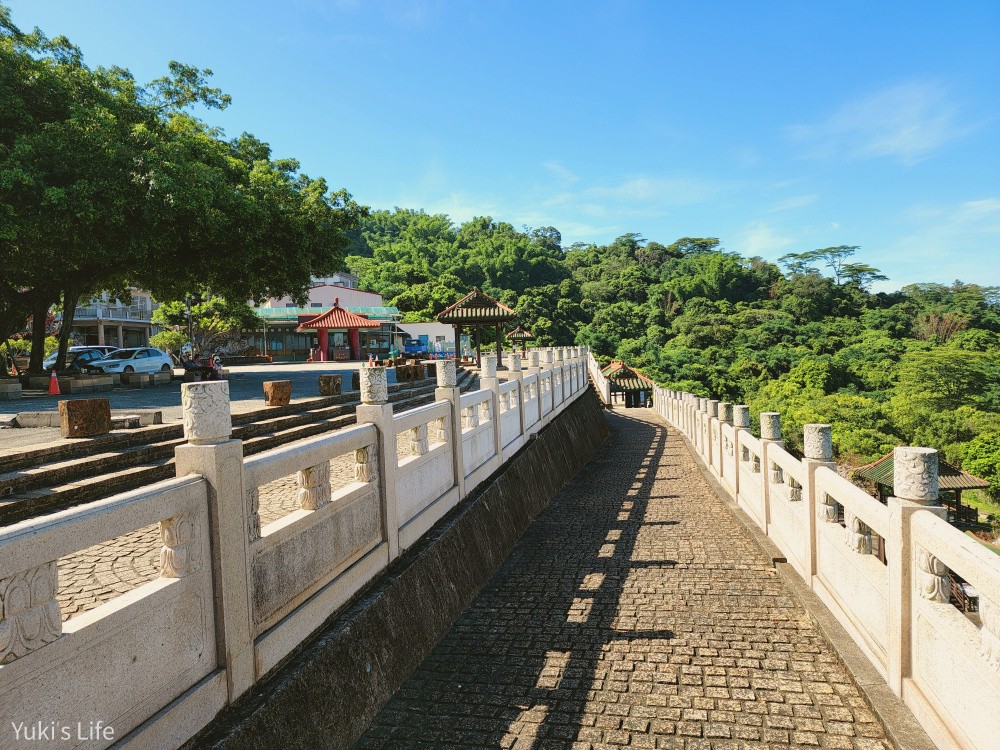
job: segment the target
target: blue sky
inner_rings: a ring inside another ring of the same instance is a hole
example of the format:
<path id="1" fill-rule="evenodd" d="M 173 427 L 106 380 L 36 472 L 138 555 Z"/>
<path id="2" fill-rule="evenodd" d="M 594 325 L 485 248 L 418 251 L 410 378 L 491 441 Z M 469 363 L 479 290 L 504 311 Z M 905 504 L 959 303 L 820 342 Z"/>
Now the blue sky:
<path id="1" fill-rule="evenodd" d="M 843 244 L 862 246 L 856 259 L 881 268 L 891 279 L 886 289 L 918 281 L 1000 283 L 1000 1 L 959 2 L 663 2 L 356 0 L 220 1 L 7 0 L 18 26 L 64 34 L 81 47 L 90 66 L 121 64 L 143 82 L 162 75 L 170 58 L 215 70 L 215 83 L 233 96 L 233 106 L 208 118 L 232 136 L 247 130 L 272 144 L 275 155 L 298 157 L 305 172 L 347 188 L 359 202 L 378 208 L 405 207 L 445 213 L 457 221 L 485 214 L 518 226 L 556 226 L 565 242 L 606 242 L 629 231 L 666 244 L 681 236 L 718 236 L 728 249 L 773 260 L 784 253 Z"/>

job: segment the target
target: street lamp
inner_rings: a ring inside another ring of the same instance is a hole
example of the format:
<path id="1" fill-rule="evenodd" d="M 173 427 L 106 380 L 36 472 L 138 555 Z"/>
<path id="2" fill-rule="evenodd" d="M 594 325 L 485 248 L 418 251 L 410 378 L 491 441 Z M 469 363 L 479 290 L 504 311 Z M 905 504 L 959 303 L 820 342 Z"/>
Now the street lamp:
<path id="1" fill-rule="evenodd" d="M 187 318 L 189 339 L 189 343 L 191 347 L 191 356 L 194 357 L 193 326 L 192 305 L 194 301 L 193 295 L 187 294 L 185 299 L 187 310 Z"/>

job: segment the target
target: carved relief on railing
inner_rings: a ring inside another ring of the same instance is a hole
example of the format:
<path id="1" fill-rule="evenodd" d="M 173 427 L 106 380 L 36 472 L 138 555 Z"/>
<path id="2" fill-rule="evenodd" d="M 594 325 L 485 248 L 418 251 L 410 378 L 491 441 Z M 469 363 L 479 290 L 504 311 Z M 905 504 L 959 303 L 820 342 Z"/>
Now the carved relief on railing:
<path id="1" fill-rule="evenodd" d="M 726 455 L 730 457 L 733 457 L 735 453 L 734 442 L 724 435 L 723 440 L 723 450 Z"/>
<path id="2" fill-rule="evenodd" d="M 761 458 L 755 454 L 751 454 L 752 459 L 751 472 L 754 473 L 761 473 Z"/>
<path id="3" fill-rule="evenodd" d="M 247 520 L 247 526 L 248 537 L 251 542 L 261 538 L 261 530 L 259 510 L 260 502 L 258 487 L 247 487 L 245 491 L 245 497 Z"/>
<path id="4" fill-rule="evenodd" d="M 748 447 L 742 445 L 741 449 L 740 462 L 749 462 L 751 455 Z"/>
<path id="5" fill-rule="evenodd" d="M 194 571 L 195 565 L 196 548 L 195 541 L 195 525 L 194 520 L 191 516 L 183 514 L 161 521 L 159 525 L 162 545 L 160 557 L 160 575 L 164 578 L 180 578 Z"/>
<path id="6" fill-rule="evenodd" d="M 821 493 L 820 496 L 819 514 L 822 521 L 830 523 L 838 523 L 838 511 L 836 501 L 826 493 Z"/>
<path id="7" fill-rule="evenodd" d="M 445 416 L 433 421 L 434 427 L 434 439 L 435 443 L 445 443 L 447 439 L 447 425 Z"/>
<path id="8" fill-rule="evenodd" d="M 479 424 L 479 410 L 477 406 L 469 406 L 462 409 L 462 423 L 463 429 L 469 429 L 477 427 Z"/>
<path id="9" fill-rule="evenodd" d="M 789 500 L 795 502 L 802 500 L 802 485 L 797 480 L 792 477 L 789 477 Z"/>
<path id="10" fill-rule="evenodd" d="M 508 411 L 516 411 L 519 407 L 519 398 L 517 389 L 511 391 L 507 394 L 509 400 Z"/>
<path id="11" fill-rule="evenodd" d="M 776 463 L 771 461 L 771 478 L 772 484 L 784 484 L 784 474 L 782 468 Z"/>
<path id="12" fill-rule="evenodd" d="M 938 450 L 918 447 L 896 447 L 894 451 L 894 465 L 893 492 L 896 497 L 923 504 L 934 504 L 938 497 L 939 481 Z"/>
<path id="13" fill-rule="evenodd" d="M 924 548 L 918 545 L 916 549 L 916 558 L 918 571 L 917 578 L 917 584 L 922 598 L 931 601 L 947 603 L 950 597 L 950 585 L 947 566 Z"/>
<path id="14" fill-rule="evenodd" d="M 297 473 L 298 491 L 298 496 L 300 508 L 306 510 L 315 510 L 328 504 L 331 500 L 332 493 L 330 481 L 330 465 L 327 460 L 319 464 L 308 468 Z"/>
<path id="15" fill-rule="evenodd" d="M 857 516 L 846 514 L 847 540 L 848 545 L 851 549 L 860 554 L 871 554 L 873 549 L 873 534 L 872 529 Z"/>
<path id="16" fill-rule="evenodd" d="M 373 483 L 378 481 L 378 475 L 377 452 L 375 445 L 361 447 L 355 450 L 355 481 L 363 483 Z"/>
<path id="17" fill-rule="evenodd" d="M 0 664 L 8 664 L 54 641 L 62 635 L 62 626 L 59 606 L 55 598 L 58 588 L 57 562 L 53 561 L 0 580 Z"/>
<path id="18" fill-rule="evenodd" d="M 411 456 L 420 456 L 426 454 L 429 448 L 428 439 L 428 428 L 426 423 L 412 428 L 408 431 L 408 451 Z"/>
<path id="19" fill-rule="evenodd" d="M 1000 672 L 1000 607 L 991 600 L 980 595 L 979 604 L 979 613 L 982 625 L 980 632 L 980 653 L 989 666 Z"/>

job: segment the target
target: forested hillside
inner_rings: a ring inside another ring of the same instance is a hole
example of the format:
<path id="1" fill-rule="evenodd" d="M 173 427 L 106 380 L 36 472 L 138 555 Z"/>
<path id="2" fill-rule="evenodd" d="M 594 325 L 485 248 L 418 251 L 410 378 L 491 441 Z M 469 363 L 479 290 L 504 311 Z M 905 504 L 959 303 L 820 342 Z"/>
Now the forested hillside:
<path id="1" fill-rule="evenodd" d="M 806 422 L 832 422 L 838 456 L 856 463 L 877 457 L 899 443 L 940 447 L 946 458 L 1000 485 L 1000 290 L 961 283 L 911 285 L 894 294 L 872 293 L 867 289 L 880 275 L 855 247 L 840 247 L 789 254 L 780 266 L 723 249 L 715 238 L 684 238 L 665 246 L 630 233 L 605 246 L 578 244 L 563 250 L 557 229 L 518 229 L 481 217 L 457 227 L 445 216 L 398 209 L 373 212 L 355 233 L 346 263 L 361 276 L 363 287 L 380 292 L 410 320 L 428 319 L 475 285 L 515 308 L 542 344 L 575 342 L 590 345 L 599 358 L 621 357 L 665 385 L 781 413 L 786 434 L 793 446 Z"/>

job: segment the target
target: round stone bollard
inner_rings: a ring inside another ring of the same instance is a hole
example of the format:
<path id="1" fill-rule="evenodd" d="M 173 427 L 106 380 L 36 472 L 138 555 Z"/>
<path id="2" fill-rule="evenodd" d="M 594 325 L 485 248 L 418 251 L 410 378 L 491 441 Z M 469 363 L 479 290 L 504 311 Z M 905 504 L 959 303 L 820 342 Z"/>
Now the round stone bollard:
<path id="1" fill-rule="evenodd" d="M 894 451 L 893 495 L 898 498 L 923 505 L 937 505 L 939 485 L 939 466 L 938 451 L 930 448 L 916 447 L 896 447 Z"/>
<path id="2" fill-rule="evenodd" d="M 497 359 L 495 354 L 486 354 L 482 356 L 481 362 L 482 366 L 481 373 L 481 378 L 497 378 Z"/>
<path id="3" fill-rule="evenodd" d="M 540 353 L 537 351 L 531 351 L 528 356 L 529 368 L 539 368 L 540 364 Z"/>
<path id="4" fill-rule="evenodd" d="M 780 414 L 776 412 L 764 412 L 760 414 L 761 435 L 761 439 L 766 440 L 780 441 L 782 439 L 780 425 Z"/>
<path id="5" fill-rule="evenodd" d="M 750 413 L 749 406 L 745 405 L 733 405 L 733 421 L 734 427 L 741 428 L 750 428 Z"/>
<path id="6" fill-rule="evenodd" d="M 522 365 L 521 358 L 517 353 L 513 353 L 509 359 L 508 370 L 512 372 L 520 372 L 522 368 L 521 365 Z"/>
<path id="7" fill-rule="evenodd" d="M 436 363 L 436 368 L 437 386 L 444 388 L 454 388 L 457 384 L 457 367 L 455 359 L 441 360 Z"/>
<path id="8" fill-rule="evenodd" d="M 804 425 L 804 452 L 805 458 L 827 462 L 833 460 L 833 451 L 831 426 L 827 424 L 818 424 L 812 423 Z"/>
<path id="9" fill-rule="evenodd" d="M 718 410 L 720 402 L 718 400 L 710 399 L 708 402 L 708 413 L 709 417 L 718 417 Z"/>
<path id="10" fill-rule="evenodd" d="M 228 381 L 208 381 L 182 384 L 181 393 L 184 435 L 188 442 L 194 445 L 209 445 L 223 442 L 231 438 L 232 428 Z"/>
<path id="11" fill-rule="evenodd" d="M 372 367 L 362 366 L 360 370 L 360 390 L 362 403 L 375 405 L 386 404 L 388 400 L 388 388 L 386 367 Z"/>
<path id="12" fill-rule="evenodd" d="M 729 402 L 720 402 L 718 406 L 718 417 L 721 422 L 726 423 L 732 423 L 733 417 L 733 405 Z"/>

